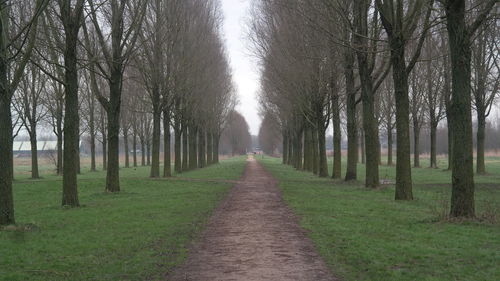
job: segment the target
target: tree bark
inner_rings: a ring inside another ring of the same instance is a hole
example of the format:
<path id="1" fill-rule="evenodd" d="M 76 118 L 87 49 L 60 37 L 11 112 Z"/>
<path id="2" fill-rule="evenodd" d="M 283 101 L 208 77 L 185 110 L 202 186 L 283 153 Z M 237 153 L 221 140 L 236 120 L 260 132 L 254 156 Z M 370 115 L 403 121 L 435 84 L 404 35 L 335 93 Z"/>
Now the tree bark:
<path id="1" fill-rule="evenodd" d="M 485 136 L 486 118 L 486 114 L 484 108 L 477 108 L 477 123 L 476 156 L 476 166 L 477 164 L 476 170 L 477 174 L 486 174 L 485 161 Z"/>
<path id="2" fill-rule="evenodd" d="M 184 122 L 182 125 L 182 167 L 182 171 L 187 171 L 188 169 L 188 131 L 187 126 Z"/>
<path id="3" fill-rule="evenodd" d="M 108 148 L 106 186 L 106 192 L 120 192 L 119 165 L 119 143 L 120 121 L 121 90 L 121 83 L 122 75 L 121 66 L 114 65 L 114 69 L 112 71 L 112 76 L 109 84 L 110 90 L 110 96 L 109 105 L 107 109 L 108 125 Z"/>
<path id="4" fill-rule="evenodd" d="M 430 138 L 431 142 L 430 155 L 430 167 L 433 168 L 438 168 L 437 163 L 437 130 L 438 122 L 432 118 L 431 117 L 430 124 Z"/>
<path id="5" fill-rule="evenodd" d="M 153 89 L 152 99 L 153 109 L 153 117 L 152 152 L 152 156 L 150 176 L 152 178 L 158 178 L 160 175 L 160 150 L 161 120 L 160 96 L 160 95 L 158 86 Z"/>
<path id="6" fill-rule="evenodd" d="M 363 164 L 367 163 L 366 162 L 365 143 L 365 134 L 363 129 L 361 132 L 360 139 L 360 143 L 359 141 L 360 146 L 361 162 Z"/>
<path id="7" fill-rule="evenodd" d="M 332 112 L 333 116 L 332 120 L 334 132 L 333 133 L 333 165 L 332 178 L 337 179 L 341 178 L 341 130 L 340 117 L 339 96 L 335 95 L 332 100 Z"/>
<path id="8" fill-rule="evenodd" d="M 31 153 L 31 170 L 32 168 L 31 174 L 31 178 L 34 179 L 39 179 L 38 157 L 37 144 L 37 142 L 36 127 L 33 127 L 32 130 L 30 137 Z"/>
<path id="9" fill-rule="evenodd" d="M 101 130 L 102 136 L 102 144 L 103 170 L 107 170 L 107 135 L 106 131 L 104 114 L 102 112 L 101 114 L 101 124 L 102 132 Z"/>
<path id="10" fill-rule="evenodd" d="M 318 129 L 313 127 L 309 130 L 311 130 L 312 142 L 312 155 L 311 159 L 312 163 L 312 170 L 315 175 L 318 175 L 319 173 L 319 166 L 318 139 Z"/>
<path id="11" fill-rule="evenodd" d="M 193 125 L 192 125 L 188 127 L 189 133 L 189 170 L 193 170 L 197 168 L 198 166 L 197 143 L 198 129 Z"/>
<path id="12" fill-rule="evenodd" d="M 90 142 L 91 158 L 91 166 L 90 171 L 95 172 L 96 170 L 96 137 L 95 124 L 94 109 L 94 105 L 92 104 L 90 112 L 89 125 Z"/>
<path id="13" fill-rule="evenodd" d="M 151 166 L 151 138 L 147 137 L 146 138 L 146 164 L 147 166 Z"/>
<path id="14" fill-rule="evenodd" d="M 420 142 L 419 144 L 420 137 L 420 125 L 418 121 L 414 121 L 413 129 L 414 133 L 413 132 L 414 138 L 414 162 L 414 166 L 415 168 L 419 168 L 420 166 Z"/>
<path id="15" fill-rule="evenodd" d="M 175 173 L 181 173 L 182 171 L 182 153 L 181 148 L 182 134 L 180 122 L 177 120 L 175 120 L 174 129 L 174 169 Z"/>
<path id="16" fill-rule="evenodd" d="M 303 155 L 303 170 L 311 172 L 313 171 L 313 166 L 312 161 L 313 163 L 312 157 L 313 159 L 312 146 L 312 133 L 310 128 L 307 126 L 304 130 L 304 134 Z"/>
<path id="17" fill-rule="evenodd" d="M 319 164 L 319 177 L 328 177 L 328 165 L 327 160 L 326 145 L 326 141 L 325 130 L 323 122 L 319 122 L 318 127 L 318 144 Z M 324 127 L 319 127 L 321 125 Z"/>
<path id="18" fill-rule="evenodd" d="M 145 136 L 141 136 L 143 137 L 140 137 L 141 151 L 141 166 L 146 166 L 146 157 Z"/>
<path id="19" fill-rule="evenodd" d="M 293 165 L 294 161 L 295 161 L 294 156 L 295 158 L 294 143 L 294 138 L 292 134 L 288 130 L 288 160 L 287 164 L 289 165 Z"/>
<path id="20" fill-rule="evenodd" d="M 78 92 L 77 53 L 78 33 L 81 26 L 80 17 L 73 18 L 69 4 L 65 8 L 61 7 L 62 20 L 64 25 L 65 33 L 65 48 L 64 52 L 65 80 L 65 103 L 64 126 L 64 134 L 63 173 L 63 187 L 62 206 L 79 207 L 77 184 L 77 179 L 78 169 L 77 162 L 79 162 L 78 152 L 79 140 L 79 111 Z"/>
<path id="21" fill-rule="evenodd" d="M 351 57 L 346 65 L 344 73 L 346 83 L 347 99 L 346 103 L 347 125 L 347 163 L 345 180 L 348 181 L 357 179 L 358 146 L 358 136 L 356 122 L 356 93 L 354 85 L 354 73 L 353 71 L 354 57 Z"/>
<path id="22" fill-rule="evenodd" d="M 133 131 L 133 145 L 132 143 L 133 149 L 133 166 L 136 167 L 137 167 L 137 135 L 136 128 L 134 128 Z"/>
<path id="23" fill-rule="evenodd" d="M 282 133 L 282 164 L 287 164 L 288 162 L 288 136 L 285 130 L 283 130 Z"/>
<path id="24" fill-rule="evenodd" d="M 170 120 L 170 113 L 168 109 L 164 109 L 163 112 L 163 119 L 164 141 L 164 166 L 163 177 L 170 177 L 172 176 L 171 167 L 171 141 Z"/>
<path id="25" fill-rule="evenodd" d="M 301 170 L 304 168 L 303 163 L 303 138 L 304 132 L 305 131 L 301 130 L 297 133 L 296 140 L 296 149 L 297 153 L 296 160 L 296 169 Z"/>
<path id="26" fill-rule="evenodd" d="M 375 92 L 373 88 L 373 81 L 368 58 L 368 44 L 367 40 L 368 30 L 368 16 L 369 2 L 365 1 L 354 1 L 354 23 L 356 31 L 353 38 L 354 44 L 360 48 L 356 53 L 358 60 L 358 66 L 361 85 L 361 89 L 363 109 L 363 122 L 366 162 L 366 173 L 365 186 L 369 188 L 377 188 L 379 185 L 378 148 L 378 131 L 376 117 L 375 119 L 374 98 Z"/>
<path id="27" fill-rule="evenodd" d="M 209 130 L 207 133 L 207 146 L 206 144 L 207 150 L 207 165 L 209 165 L 213 164 L 213 133 Z"/>
<path id="28" fill-rule="evenodd" d="M 392 124 L 387 124 L 387 128 L 388 128 L 387 132 L 388 138 L 387 140 L 388 144 L 388 158 L 387 165 L 392 167 L 393 163 L 392 155 L 393 151 L 393 139 Z"/>
<path id="29" fill-rule="evenodd" d="M 204 168 L 206 165 L 206 136 L 205 131 L 204 129 L 200 127 L 198 130 L 198 167 L 200 168 Z"/>
<path id="30" fill-rule="evenodd" d="M 452 190 L 450 215 L 453 217 L 474 217 L 475 213 L 474 196 L 474 190 L 475 192 L 473 169 L 472 127 L 471 104 L 471 49 L 470 34 L 465 21 L 465 0 L 449 0 L 445 2 L 446 9 L 447 27 L 449 39 L 449 45 L 451 62 L 452 80 L 452 86 L 451 105 L 450 112 L 453 154 L 452 161 Z"/>
<path id="31" fill-rule="evenodd" d="M 409 128 L 410 123 L 409 116 L 408 74 L 405 59 L 405 43 L 401 33 L 398 32 L 390 38 L 392 71 L 393 75 L 396 106 L 396 129 L 397 139 L 396 185 L 395 200 L 413 200 L 412 188 L 411 167 L 410 153 L 411 155 Z"/>
<path id="32" fill-rule="evenodd" d="M 0 50 L 0 80 L 2 87 L 0 87 L 0 131 L 2 132 L 0 135 L 0 157 L 3 161 L 0 161 L 0 225 L 15 224 L 14 209 L 14 205 L 12 185 L 13 172 L 13 143 L 12 136 L 13 132 L 12 128 L 11 105 L 12 94 L 9 93 L 7 76 L 8 74 L 7 55 L 4 50 Z M 0 21 L 0 34 L 4 35 L 0 37 L 0 46 L 5 46 L 4 38 L 5 28 L 3 21 Z M 3 11 L 5 8 L 6 2 L 1 2 L 0 6 Z"/>
<path id="33" fill-rule="evenodd" d="M 60 119 L 59 117 L 57 121 L 56 119 L 56 127 L 57 135 L 56 133 L 57 141 L 57 160 L 56 167 L 57 173 L 58 175 L 62 175 L 63 155 L 63 134 L 62 115 Z"/>
<path id="34" fill-rule="evenodd" d="M 220 134 L 218 133 L 214 133 L 213 136 L 213 163 L 218 164 L 219 162 L 219 150 Z"/>
<path id="35" fill-rule="evenodd" d="M 123 128 L 123 136 L 124 144 L 125 162 L 125 168 L 129 168 L 130 167 L 129 160 L 129 153 L 128 136 L 129 138 L 128 132 L 128 128 Z"/>

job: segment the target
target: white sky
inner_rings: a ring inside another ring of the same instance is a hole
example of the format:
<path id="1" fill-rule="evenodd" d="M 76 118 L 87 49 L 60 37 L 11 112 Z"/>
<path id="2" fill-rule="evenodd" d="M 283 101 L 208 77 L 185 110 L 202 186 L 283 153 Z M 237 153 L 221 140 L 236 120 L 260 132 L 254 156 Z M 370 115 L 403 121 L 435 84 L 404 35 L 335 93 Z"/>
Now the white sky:
<path id="1" fill-rule="evenodd" d="M 245 26 L 249 16 L 250 5 L 252 0 L 221 0 L 224 14 L 224 30 L 227 49 L 231 66 L 233 73 L 233 80 L 236 84 L 239 101 L 237 109 L 245 118 L 250 128 L 251 135 L 258 135 L 261 120 L 258 114 L 258 108 L 257 93 L 259 86 L 259 75 L 255 61 L 250 55 L 248 43 L 246 36 Z"/>

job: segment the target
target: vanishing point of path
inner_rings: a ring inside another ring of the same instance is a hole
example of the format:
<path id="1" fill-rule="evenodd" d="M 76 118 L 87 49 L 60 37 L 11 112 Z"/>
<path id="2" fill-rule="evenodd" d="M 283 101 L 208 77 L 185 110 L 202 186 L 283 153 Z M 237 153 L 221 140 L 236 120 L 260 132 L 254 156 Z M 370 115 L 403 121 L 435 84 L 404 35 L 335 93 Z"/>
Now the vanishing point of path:
<path id="1" fill-rule="evenodd" d="M 185 264 L 177 269 L 168 279 L 173 280 L 198 281 L 219 280 L 296 280 L 307 281 L 336 280 L 332 275 L 321 258 L 316 252 L 312 243 L 289 208 L 284 202 L 276 181 L 258 162 L 250 157 L 241 181 L 233 187 L 228 195 L 215 212 L 199 240 L 193 247 Z"/>

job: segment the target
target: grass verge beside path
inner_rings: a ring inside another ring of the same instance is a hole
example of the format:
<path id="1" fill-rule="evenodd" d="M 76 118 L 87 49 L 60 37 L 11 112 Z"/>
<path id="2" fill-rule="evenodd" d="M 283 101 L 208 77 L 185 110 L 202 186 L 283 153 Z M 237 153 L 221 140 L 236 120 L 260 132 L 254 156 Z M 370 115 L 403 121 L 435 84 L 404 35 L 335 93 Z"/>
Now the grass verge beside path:
<path id="1" fill-rule="evenodd" d="M 366 190 L 361 182 L 349 183 L 327 179 L 319 179 L 310 173 L 297 171 L 291 167 L 280 164 L 281 159 L 268 158 L 258 159 L 278 180 L 286 201 L 300 218 L 302 226 L 307 229 L 318 250 L 335 274 L 345 280 L 500 280 L 500 224 L 472 222 L 453 223 L 438 221 L 439 212 L 448 211 L 449 193 L 449 177 L 441 176 L 444 172 L 435 170 L 427 174 L 442 173 L 439 177 L 417 176 L 414 185 L 414 193 L 416 200 L 409 202 L 394 202 L 394 186 L 378 190 Z M 477 184 L 476 199 L 478 213 L 491 211 L 489 204 L 498 204 L 500 200 L 500 186 L 493 187 L 489 184 Z M 478 182 L 488 183 L 490 179 L 477 178 Z M 493 173 L 500 173 L 489 169 Z M 447 178 L 448 182 L 442 180 Z"/>
<path id="2" fill-rule="evenodd" d="M 81 208 L 67 209 L 59 207 L 62 184 L 59 177 L 47 175 L 40 181 L 18 180 L 14 183 L 16 214 L 16 220 L 28 230 L 0 230 L 0 280 L 161 280 L 166 272 L 184 260 L 190 242 L 203 226 L 211 212 L 219 201 L 232 185 L 223 183 L 155 180 L 147 178 L 148 167 L 121 169 L 121 186 L 123 191 L 118 194 L 104 194 L 105 176 L 103 172 L 85 173 L 80 177 L 79 189 Z M 204 169 L 183 173 L 181 177 L 236 179 L 240 177 L 246 164 L 243 157 L 221 161 L 220 165 L 214 165 Z"/>

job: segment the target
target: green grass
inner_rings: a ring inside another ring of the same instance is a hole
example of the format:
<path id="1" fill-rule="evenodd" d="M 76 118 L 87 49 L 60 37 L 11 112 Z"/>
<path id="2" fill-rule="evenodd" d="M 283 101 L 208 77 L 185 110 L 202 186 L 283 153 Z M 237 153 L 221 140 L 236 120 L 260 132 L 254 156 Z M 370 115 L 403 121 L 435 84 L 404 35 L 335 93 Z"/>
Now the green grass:
<path id="1" fill-rule="evenodd" d="M 413 171 L 415 201 L 407 202 L 394 202 L 394 186 L 376 190 L 368 190 L 364 188 L 362 182 L 346 183 L 329 179 L 320 179 L 306 172 L 296 171 L 291 167 L 280 164 L 281 159 L 266 158 L 260 160 L 279 181 L 286 201 L 300 218 L 301 225 L 308 231 L 318 250 L 336 275 L 346 280 L 500 280 L 500 224 L 496 223 L 474 221 L 455 223 L 440 220 L 441 215 L 447 213 L 450 195 L 450 172 L 437 169 L 420 168 Z M 477 187 L 476 198 L 477 211 L 479 215 L 487 213 L 498 217 L 500 197 L 500 158 L 490 158 L 487 167 L 489 176 L 476 176 Z M 395 167 L 381 167 L 380 172 L 381 178 L 395 179 Z M 358 175 L 361 181 L 364 177 L 364 165 L 359 165 Z"/>
<path id="2" fill-rule="evenodd" d="M 230 187 L 230 184 L 220 183 L 178 180 L 152 180 L 148 178 L 149 167 L 121 169 L 121 185 L 122 191 L 118 194 L 104 194 L 105 172 L 85 172 L 88 167 L 82 167 L 83 174 L 79 178 L 79 193 L 81 208 L 67 209 L 60 207 L 62 183 L 60 177 L 53 175 L 52 168 L 43 168 L 43 180 L 28 180 L 21 167 L 14 184 L 16 219 L 18 224 L 33 229 L 24 231 L 18 229 L 0 231 L 0 280 L 162 280 L 166 273 L 185 258 L 189 244 L 203 226 L 211 212 Z M 181 177 L 236 179 L 241 176 L 245 163 L 241 157 L 222 161 L 220 165 L 214 165 L 204 169 L 183 173 Z"/>

